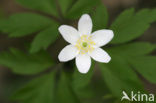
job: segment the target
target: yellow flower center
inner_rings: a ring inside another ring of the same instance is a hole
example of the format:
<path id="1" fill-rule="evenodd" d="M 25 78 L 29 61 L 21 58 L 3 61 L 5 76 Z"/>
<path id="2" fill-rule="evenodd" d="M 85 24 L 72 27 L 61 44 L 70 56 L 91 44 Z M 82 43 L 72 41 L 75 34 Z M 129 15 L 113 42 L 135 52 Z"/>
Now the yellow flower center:
<path id="1" fill-rule="evenodd" d="M 79 40 L 78 39 L 75 46 L 80 52 L 80 54 L 83 54 L 93 51 L 94 49 L 95 42 L 93 40 L 92 42 L 91 36 L 86 35 L 82 35 Z"/>

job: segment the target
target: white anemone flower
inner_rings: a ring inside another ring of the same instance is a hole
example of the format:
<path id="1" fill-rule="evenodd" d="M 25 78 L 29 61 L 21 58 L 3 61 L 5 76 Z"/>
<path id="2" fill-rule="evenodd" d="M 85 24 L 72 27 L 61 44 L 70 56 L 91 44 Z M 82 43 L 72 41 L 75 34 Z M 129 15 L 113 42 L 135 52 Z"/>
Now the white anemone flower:
<path id="1" fill-rule="evenodd" d="M 92 33 L 92 21 L 89 15 L 87 14 L 83 14 L 85 15 L 82 15 L 78 23 L 78 29 L 77 31 L 74 27 L 66 25 L 62 25 L 59 27 L 59 31 L 65 40 L 70 44 L 63 48 L 58 57 L 61 63 L 62 62 L 66 62 L 71 60 L 75 58 L 77 68 L 80 73 L 87 73 L 89 70 L 91 66 L 91 58 L 92 58 L 96 61 L 104 63 L 108 63 L 111 59 L 107 52 L 100 48 L 100 47 L 105 45 L 112 40 L 112 39 L 114 35 L 112 30 L 108 30 L 104 29 L 96 31 Z"/>

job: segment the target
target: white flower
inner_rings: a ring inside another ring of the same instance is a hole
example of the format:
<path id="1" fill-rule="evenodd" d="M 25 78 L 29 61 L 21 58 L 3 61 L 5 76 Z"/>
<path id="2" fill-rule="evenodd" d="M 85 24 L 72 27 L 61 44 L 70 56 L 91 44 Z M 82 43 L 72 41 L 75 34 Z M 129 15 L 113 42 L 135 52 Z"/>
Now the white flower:
<path id="1" fill-rule="evenodd" d="M 58 57 L 61 62 L 66 62 L 75 58 L 76 58 L 76 65 L 80 73 L 86 73 L 88 72 L 91 65 L 91 57 L 96 61 L 104 63 L 108 63 L 111 59 L 111 57 L 107 54 L 108 53 L 100 48 L 100 47 L 105 45 L 112 40 L 112 39 L 114 35 L 112 30 L 108 30 L 104 29 L 96 31 L 92 33 L 92 21 L 89 15 L 87 14 L 83 14 L 78 23 L 78 30 L 70 26 L 66 25 L 62 25 L 59 27 L 59 31 L 65 40 L 70 44 L 63 48 Z"/>

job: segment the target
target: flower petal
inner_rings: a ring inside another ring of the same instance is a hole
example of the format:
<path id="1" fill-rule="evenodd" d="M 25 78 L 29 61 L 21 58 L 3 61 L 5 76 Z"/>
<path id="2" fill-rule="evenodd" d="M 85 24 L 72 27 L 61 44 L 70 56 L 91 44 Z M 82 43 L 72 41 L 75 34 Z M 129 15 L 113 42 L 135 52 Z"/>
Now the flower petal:
<path id="1" fill-rule="evenodd" d="M 94 60 L 99 62 L 108 63 L 111 59 L 111 58 L 108 54 L 107 52 L 100 48 L 96 48 L 91 52 L 89 52 L 89 54 Z"/>
<path id="2" fill-rule="evenodd" d="M 114 35 L 114 34 L 112 30 L 108 30 L 102 29 L 104 30 L 100 30 L 96 31 L 92 34 L 92 38 L 91 39 L 95 42 L 98 47 L 104 46 L 105 45 L 112 40 L 112 39 Z"/>
<path id="3" fill-rule="evenodd" d="M 82 15 L 78 23 L 78 29 L 80 33 L 80 35 L 90 35 L 92 31 L 92 21 L 89 15 L 87 14 L 83 14 L 85 15 Z"/>
<path id="4" fill-rule="evenodd" d="M 91 59 L 89 55 L 87 54 L 79 54 L 76 58 L 76 64 L 79 72 L 82 73 L 87 73 L 89 71 L 91 64 Z"/>
<path id="5" fill-rule="evenodd" d="M 77 56 L 78 52 L 77 48 L 75 46 L 71 45 L 66 45 L 68 46 L 64 47 L 58 56 L 58 57 L 61 62 L 65 62 L 71 60 Z"/>
<path id="6" fill-rule="evenodd" d="M 63 37 L 66 41 L 72 44 L 74 44 L 79 38 L 80 37 L 78 32 L 74 27 L 66 25 L 63 25 L 59 27 L 59 31 Z"/>

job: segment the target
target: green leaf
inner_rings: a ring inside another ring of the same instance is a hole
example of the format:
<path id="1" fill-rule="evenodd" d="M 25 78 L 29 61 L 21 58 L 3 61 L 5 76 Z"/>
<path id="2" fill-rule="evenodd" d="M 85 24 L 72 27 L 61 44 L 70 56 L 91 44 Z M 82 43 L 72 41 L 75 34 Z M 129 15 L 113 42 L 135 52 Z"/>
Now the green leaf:
<path id="1" fill-rule="evenodd" d="M 18 3 L 24 7 L 27 8 L 39 11 L 47 13 L 52 14 L 56 16 L 58 15 L 57 12 L 56 7 L 55 0 L 39 0 L 41 1 L 35 0 L 16 0 L 17 2 Z"/>
<path id="2" fill-rule="evenodd" d="M 25 86 L 15 93 L 11 98 L 13 101 L 18 101 L 22 103 L 53 103 L 55 98 L 53 97 L 55 97 L 54 93 L 55 89 L 54 90 L 55 84 L 55 72 L 52 72 L 52 73 L 44 75 L 31 81 Z"/>
<path id="3" fill-rule="evenodd" d="M 152 22 L 156 21 L 156 9 L 145 9 L 138 11 L 135 15 L 133 7 L 132 9 L 125 10 L 124 12 L 119 15 L 119 16 L 111 26 L 111 28 L 114 32 L 115 35 L 114 38 L 111 43 L 115 44 L 124 43 L 135 39 L 143 34 L 149 27 Z"/>
<path id="4" fill-rule="evenodd" d="M 58 25 L 52 25 L 52 26 L 39 33 L 35 38 L 32 43 L 31 46 L 30 52 L 33 53 L 37 52 L 42 49 L 47 49 L 49 45 L 53 43 L 57 38 L 59 33 L 58 32 Z"/>
<path id="5" fill-rule="evenodd" d="M 131 9 L 128 9 L 122 12 L 113 23 L 111 26 L 111 27 L 115 27 L 114 28 L 119 25 L 121 27 L 123 27 L 121 26 L 125 24 L 124 23 L 128 20 L 130 20 L 133 16 L 135 12 L 134 13 L 134 8 L 129 8 Z"/>
<path id="6" fill-rule="evenodd" d="M 126 62 L 127 62 L 132 65 L 133 69 L 134 68 L 148 80 L 152 82 L 152 83 L 156 83 L 156 80 L 154 80 L 155 76 L 154 72 L 155 70 L 156 64 L 155 66 L 155 62 L 156 60 L 154 55 L 154 57 L 150 56 L 144 56 L 150 53 L 154 50 L 156 49 L 155 45 L 153 44 L 152 44 L 145 42 L 135 42 L 133 43 L 123 44 L 119 46 L 115 47 L 112 47 L 108 49 L 108 51 L 111 55 L 112 58 L 114 58 L 113 55 L 120 55 L 120 57 L 124 58 Z"/>
<path id="7" fill-rule="evenodd" d="M 108 67 L 101 65 L 101 72 L 107 85 L 115 96 L 119 97 L 122 90 L 122 85 L 120 80 L 114 75 L 112 73 L 109 69 Z"/>
<path id="8" fill-rule="evenodd" d="M 31 34 L 32 33 L 39 31 L 47 27 L 53 23 L 54 22 L 50 20 L 50 19 L 43 16 L 37 15 L 39 14 L 27 13 L 23 13 L 19 14 L 16 14 L 12 16 L 7 19 L 1 21 L 0 24 L 0 30 L 6 33 L 9 33 L 9 36 L 12 37 L 19 37 Z"/>
<path id="9" fill-rule="evenodd" d="M 61 72 L 61 76 L 59 82 L 58 80 L 57 93 L 57 102 L 60 103 L 80 103 L 74 92 L 70 83 L 71 83 L 71 82 L 67 75 L 63 72 Z"/>
<path id="10" fill-rule="evenodd" d="M 109 48 L 108 47 L 108 51 L 110 54 L 114 54 L 119 55 L 123 57 L 129 57 L 134 56 L 145 55 L 151 53 L 155 48 L 156 50 L 156 48 L 153 44 L 146 42 L 134 42 L 132 43 L 124 44 L 117 46 Z"/>
<path id="11" fill-rule="evenodd" d="M 25 54 L 25 53 L 20 51 L 16 49 L 11 49 L 10 52 L 6 52 L 0 53 L 0 65 L 6 66 L 10 68 L 14 73 L 23 74 L 35 74 L 43 71 L 49 67 L 53 65 L 53 61 L 51 59 L 50 55 L 46 54 L 48 53 L 42 52 L 35 54 Z"/>
<path id="12" fill-rule="evenodd" d="M 133 68 L 130 68 L 126 61 L 119 56 L 112 56 L 112 59 L 110 63 L 108 64 L 100 64 L 101 68 L 101 71 L 105 81 L 108 87 L 114 95 L 115 96 L 120 98 L 122 95 L 122 91 L 124 90 L 128 92 L 133 91 L 139 91 L 144 92 L 143 90 L 143 86 L 139 79 L 138 78 L 136 74 L 132 69 Z"/>
<path id="13" fill-rule="evenodd" d="M 78 18 L 83 14 L 88 13 L 92 11 L 93 7 L 100 3 L 100 0 L 77 0 L 75 4 L 72 6 L 67 15 L 68 18 L 77 19 Z"/>
<path id="14" fill-rule="evenodd" d="M 143 9 L 138 12 L 136 14 L 134 19 L 137 21 L 141 20 L 140 19 L 140 18 L 144 21 L 141 22 L 150 23 L 155 22 L 156 20 L 156 9 Z M 148 17 L 151 16 L 150 18 Z M 141 17 L 142 17 L 143 18 L 141 18 Z"/>
<path id="15" fill-rule="evenodd" d="M 99 4 L 97 8 L 96 9 L 96 10 L 93 15 L 92 18 L 94 26 L 94 30 L 96 30 L 103 29 L 107 27 L 108 19 L 108 13 L 106 8 L 102 3 L 100 6 Z"/>
<path id="16" fill-rule="evenodd" d="M 138 57 L 134 57 L 128 58 L 129 63 L 138 71 L 141 75 L 149 81 L 153 83 L 156 83 L 156 74 L 155 76 L 156 70 L 156 56 L 136 56 Z"/>
<path id="17" fill-rule="evenodd" d="M 58 0 L 59 4 L 61 8 L 61 10 L 64 16 L 65 15 L 66 15 L 67 12 L 70 8 L 72 6 L 73 0 Z"/>

